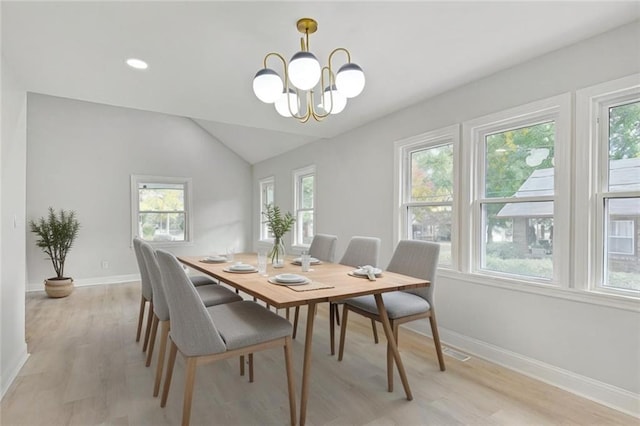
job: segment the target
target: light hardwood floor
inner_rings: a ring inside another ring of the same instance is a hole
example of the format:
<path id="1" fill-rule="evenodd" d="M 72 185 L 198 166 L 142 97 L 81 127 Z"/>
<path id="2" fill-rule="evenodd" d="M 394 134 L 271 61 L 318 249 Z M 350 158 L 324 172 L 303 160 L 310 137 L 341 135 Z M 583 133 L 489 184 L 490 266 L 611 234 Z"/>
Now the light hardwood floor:
<path id="1" fill-rule="evenodd" d="M 400 386 L 392 394 L 386 391 L 386 347 L 383 334 L 379 345 L 373 343 L 369 321 L 355 315 L 350 316 L 344 360 L 340 362 L 329 354 L 328 329 L 328 308 L 319 308 L 314 339 L 314 354 L 307 424 L 312 425 L 568 425 L 639 425 L 639 420 L 476 358 L 463 362 L 446 356 L 447 372 L 440 372 L 432 342 L 414 332 L 400 329 L 400 348 L 415 399 L 407 402 Z M 134 342 L 139 299 L 139 283 L 78 288 L 69 298 L 53 300 L 40 293 L 27 294 L 27 333 L 30 358 L 0 404 L 1 425 L 174 425 L 180 423 L 184 377 L 184 364 L 179 356 L 167 406 L 163 410 L 152 393 L 156 356 L 151 367 L 145 369 L 141 343 Z M 289 418 L 283 356 L 281 349 L 255 354 L 255 383 L 248 383 L 248 377 L 239 377 L 237 359 L 200 367 L 197 373 L 191 424 L 248 425 L 287 424 Z M 299 324 L 301 332 L 294 344 L 294 366 L 299 403 L 304 331 L 304 324 Z"/>

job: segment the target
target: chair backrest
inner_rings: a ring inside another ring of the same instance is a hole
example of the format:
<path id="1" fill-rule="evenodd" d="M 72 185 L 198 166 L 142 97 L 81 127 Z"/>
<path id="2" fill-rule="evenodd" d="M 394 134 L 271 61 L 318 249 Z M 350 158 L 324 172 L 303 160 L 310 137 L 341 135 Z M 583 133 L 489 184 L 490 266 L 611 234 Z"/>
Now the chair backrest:
<path id="1" fill-rule="evenodd" d="M 381 239 L 374 237 L 353 236 L 351 239 L 342 258 L 339 263 L 344 265 L 353 266 L 359 266 L 370 265 L 376 267 L 378 266 Z"/>
<path id="2" fill-rule="evenodd" d="M 335 261 L 335 253 L 337 240 L 337 236 L 333 235 L 323 234 L 315 234 L 312 240 L 311 244 L 309 248 L 309 255 L 322 261 L 331 263 Z"/>
<path id="3" fill-rule="evenodd" d="M 133 245 L 136 258 L 141 277 L 141 290 L 142 294 L 146 300 L 152 300 L 152 296 L 153 294 L 148 272 L 141 250 L 141 245 L 143 241 L 137 236 L 133 238 Z"/>
<path id="4" fill-rule="evenodd" d="M 141 242 L 141 249 L 144 261 L 148 272 L 149 278 L 153 292 L 153 308 L 154 312 L 160 321 L 165 321 L 169 320 L 169 310 L 164 290 L 160 271 L 155 252 L 151 245 L 146 242 Z"/>
<path id="5" fill-rule="evenodd" d="M 398 243 L 387 269 L 389 271 L 399 273 L 417 278 L 429 280 L 431 284 L 429 287 L 407 290 L 406 291 L 417 295 L 425 299 L 433 306 L 433 293 L 435 285 L 435 278 L 439 258 L 440 246 L 438 243 L 414 240 L 402 240 Z"/>
<path id="6" fill-rule="evenodd" d="M 190 282 L 179 263 L 173 254 L 162 250 L 157 250 L 156 255 L 160 269 L 162 280 L 161 280 L 169 308 L 171 320 L 171 338 L 185 356 L 195 356 L 225 352 L 226 346 L 205 307 L 195 288 Z"/>

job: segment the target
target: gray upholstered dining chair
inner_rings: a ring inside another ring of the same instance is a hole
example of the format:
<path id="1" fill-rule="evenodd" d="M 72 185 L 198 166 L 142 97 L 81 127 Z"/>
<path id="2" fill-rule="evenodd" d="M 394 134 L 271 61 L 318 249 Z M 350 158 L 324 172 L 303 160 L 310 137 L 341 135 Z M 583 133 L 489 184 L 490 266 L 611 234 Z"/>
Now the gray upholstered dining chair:
<path id="1" fill-rule="evenodd" d="M 133 237 L 133 243 L 134 251 L 141 278 L 141 298 L 136 337 L 136 343 L 140 340 L 144 314 L 145 306 L 148 302 L 147 323 L 145 333 L 143 348 L 143 352 L 145 352 L 148 344 L 150 331 L 152 324 L 153 307 L 152 296 L 152 289 L 147 270 L 142 253 L 140 249 L 141 239 L 137 237 Z"/>
<path id="2" fill-rule="evenodd" d="M 380 238 L 374 237 L 354 236 L 351 239 L 339 263 L 343 265 L 358 267 L 368 265 L 378 268 L 380 246 L 381 242 Z M 330 303 L 330 339 L 331 355 L 335 355 L 335 324 L 339 322 L 338 309 L 338 305 L 343 303 L 342 301 Z M 375 343 L 379 343 L 375 321 L 372 319 L 371 323 Z"/>
<path id="3" fill-rule="evenodd" d="M 176 357 L 178 350 L 185 358 L 185 384 L 182 421 L 183 425 L 189 425 L 196 369 L 199 365 L 275 347 L 283 347 L 284 351 L 289 401 L 290 420 L 291 424 L 296 424 L 296 411 L 294 381 L 292 366 L 291 325 L 287 320 L 251 301 L 242 301 L 205 308 L 194 287 L 190 285 L 177 259 L 169 252 L 157 250 L 156 254 L 162 277 L 162 284 L 166 294 L 171 320 L 171 328 L 169 336 L 171 345 L 161 402 L 161 406 L 165 407 L 170 388 Z"/>
<path id="4" fill-rule="evenodd" d="M 149 341 L 152 324 L 153 314 L 153 291 L 140 249 L 140 243 L 149 244 L 135 235 L 133 239 L 133 246 L 136 259 L 141 277 L 141 298 L 136 337 L 136 343 L 140 340 L 144 315 L 145 306 L 148 302 L 147 319 L 144 340 L 142 351 L 146 352 Z M 194 286 L 198 286 L 214 284 L 217 283 L 210 278 L 203 276 L 191 276 L 190 280 Z"/>
<path id="5" fill-rule="evenodd" d="M 339 263 L 345 265 L 357 267 L 367 265 L 377 267 L 378 263 L 381 240 L 376 237 L 355 236 L 351 238 L 343 256 Z M 330 317 L 329 321 L 330 333 L 330 347 L 331 355 L 335 355 L 335 324 L 338 320 L 338 306 L 342 301 L 330 302 Z M 299 313 L 298 307 L 295 312 L 294 321 L 294 332 L 293 336 L 295 339 Z M 375 321 L 371 320 L 375 342 L 378 343 L 377 331 L 375 325 Z"/>
<path id="6" fill-rule="evenodd" d="M 335 255 L 337 240 L 337 236 L 326 234 L 315 234 L 310 245 L 308 253 L 312 257 L 324 262 L 334 263 L 335 259 Z M 293 338 L 296 338 L 300 306 L 296 306 L 295 310 L 293 328 Z M 289 318 L 289 312 L 287 309 L 287 318 Z"/>
<path id="7" fill-rule="evenodd" d="M 161 328 L 160 341 L 154 386 L 154 397 L 158 395 L 165 357 L 167 340 L 170 328 L 170 315 L 159 267 L 154 250 L 151 245 L 145 242 L 140 242 L 140 247 L 153 291 L 153 319 L 146 361 L 146 367 L 150 366 L 152 359 L 158 326 Z M 204 306 L 214 306 L 220 304 L 242 301 L 242 298 L 234 292 L 220 285 L 214 284 L 201 286 L 195 287 L 196 292 L 201 299 Z M 175 283 L 167 281 L 166 285 L 181 285 L 181 283 Z M 243 358 L 240 365 L 244 365 Z M 250 366 L 250 373 L 254 369 Z"/>
<path id="8" fill-rule="evenodd" d="M 337 240 L 337 236 L 326 234 L 315 234 L 310 245 L 308 252 L 310 256 L 325 262 L 333 263 L 335 260 L 335 255 Z"/>
<path id="9" fill-rule="evenodd" d="M 431 242 L 412 240 L 401 240 L 398 245 L 386 270 L 423 279 L 429 280 L 432 284 L 428 287 L 402 291 L 384 293 L 382 297 L 396 341 L 398 341 L 398 328 L 400 324 L 424 318 L 429 318 L 434 342 L 439 363 L 440 370 L 445 372 L 445 365 L 438 333 L 434 305 L 434 299 L 433 295 L 440 248 L 439 244 Z M 381 321 L 373 294 L 344 300 L 344 304 L 339 349 L 339 361 L 342 360 L 344 348 L 348 312 L 352 311 L 376 321 Z M 393 359 L 388 345 L 387 354 L 387 371 L 389 392 L 393 389 Z"/>

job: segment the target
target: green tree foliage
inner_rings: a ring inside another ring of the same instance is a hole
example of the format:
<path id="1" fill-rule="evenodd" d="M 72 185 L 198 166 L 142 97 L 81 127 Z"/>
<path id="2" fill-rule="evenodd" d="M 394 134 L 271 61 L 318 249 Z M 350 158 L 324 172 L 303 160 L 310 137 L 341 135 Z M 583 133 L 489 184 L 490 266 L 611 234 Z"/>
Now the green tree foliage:
<path id="1" fill-rule="evenodd" d="M 411 201 L 440 202 L 447 202 L 453 200 L 453 146 L 450 144 L 439 147 L 426 149 L 412 153 L 411 158 Z"/>
<path id="2" fill-rule="evenodd" d="M 634 158 L 640 157 L 640 102 L 637 102 L 610 108 L 609 115 L 609 156 L 611 160 Z"/>

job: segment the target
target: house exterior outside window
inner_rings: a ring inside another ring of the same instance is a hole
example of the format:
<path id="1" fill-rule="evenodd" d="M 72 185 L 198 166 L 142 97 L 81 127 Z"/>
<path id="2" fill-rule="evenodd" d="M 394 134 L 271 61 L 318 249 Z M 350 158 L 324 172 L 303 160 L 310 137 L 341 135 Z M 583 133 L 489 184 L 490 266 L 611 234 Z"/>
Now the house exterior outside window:
<path id="1" fill-rule="evenodd" d="M 137 236 L 146 241 L 159 244 L 176 244 L 190 242 L 192 238 L 191 199 L 191 178 L 131 175 L 132 217 L 132 236 Z"/>

